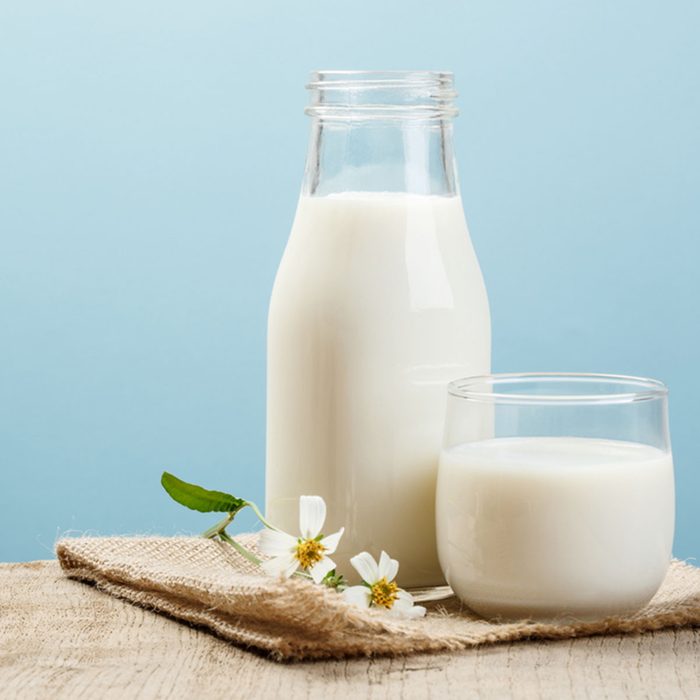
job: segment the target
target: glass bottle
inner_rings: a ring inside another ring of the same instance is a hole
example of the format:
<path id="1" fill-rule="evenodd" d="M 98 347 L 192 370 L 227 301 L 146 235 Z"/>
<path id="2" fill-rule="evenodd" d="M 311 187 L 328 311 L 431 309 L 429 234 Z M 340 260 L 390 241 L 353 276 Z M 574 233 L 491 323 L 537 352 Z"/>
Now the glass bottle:
<path id="1" fill-rule="evenodd" d="M 309 84 L 311 133 L 303 185 L 292 231 L 276 277 L 270 305 L 268 331 L 266 510 L 271 521 L 288 532 L 298 532 L 298 497 L 303 494 L 322 495 L 329 509 L 324 532 L 347 528 L 334 558 L 340 571 L 353 578 L 348 558 L 366 549 L 377 559 L 382 549 L 400 562 L 398 581 L 403 588 L 442 585 L 435 540 L 435 485 L 445 411 L 445 389 L 451 379 L 490 372 L 490 316 L 482 275 L 469 236 L 458 190 L 452 138 L 455 95 L 451 73 L 325 71 L 313 73 Z"/>

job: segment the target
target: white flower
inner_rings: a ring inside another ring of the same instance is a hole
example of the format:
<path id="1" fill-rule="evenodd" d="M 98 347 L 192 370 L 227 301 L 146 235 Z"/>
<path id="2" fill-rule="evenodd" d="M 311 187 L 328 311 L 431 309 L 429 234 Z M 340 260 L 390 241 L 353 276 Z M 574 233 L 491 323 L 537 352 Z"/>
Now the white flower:
<path id="1" fill-rule="evenodd" d="M 421 606 L 414 605 L 413 598 L 408 592 L 398 587 L 394 580 L 398 572 L 399 564 L 397 560 L 391 559 L 387 553 L 382 551 L 378 564 L 368 552 L 363 552 L 350 559 L 351 563 L 363 580 L 364 584 L 347 588 L 343 593 L 346 601 L 364 608 L 375 607 L 385 608 L 392 615 L 400 617 L 417 618 L 425 615 L 426 609 Z"/>
<path id="2" fill-rule="evenodd" d="M 320 583 L 327 573 L 335 569 L 335 563 L 326 555 L 335 553 L 344 529 L 325 537 L 320 533 L 326 517 L 326 505 L 322 497 L 316 496 L 300 496 L 299 515 L 301 536 L 297 538 L 281 531 L 266 529 L 260 535 L 258 546 L 261 552 L 274 558 L 263 562 L 261 566 L 269 574 L 290 577 L 299 566 L 308 571 L 315 583 Z"/>

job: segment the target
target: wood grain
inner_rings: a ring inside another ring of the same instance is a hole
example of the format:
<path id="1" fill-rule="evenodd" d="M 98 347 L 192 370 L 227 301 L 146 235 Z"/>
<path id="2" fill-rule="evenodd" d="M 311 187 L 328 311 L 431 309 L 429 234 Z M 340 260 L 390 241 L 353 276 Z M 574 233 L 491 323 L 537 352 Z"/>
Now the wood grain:
<path id="1" fill-rule="evenodd" d="M 455 654 L 422 655 L 395 659 L 370 659 L 280 665 L 197 630 L 110 597 L 80 583 L 65 579 L 54 562 L 0 565 L 0 698 L 198 698 L 323 698 L 327 700 L 401 698 L 624 698 L 700 698 L 700 630 L 682 629 L 641 635 L 594 637 L 558 642 L 523 642 L 508 645 L 486 646 Z"/>

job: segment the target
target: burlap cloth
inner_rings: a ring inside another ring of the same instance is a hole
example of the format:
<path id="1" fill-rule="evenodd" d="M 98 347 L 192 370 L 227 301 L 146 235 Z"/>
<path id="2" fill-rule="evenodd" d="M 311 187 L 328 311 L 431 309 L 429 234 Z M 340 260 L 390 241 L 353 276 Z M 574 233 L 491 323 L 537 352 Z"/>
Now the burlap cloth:
<path id="1" fill-rule="evenodd" d="M 333 658 L 367 655 L 402 655 L 416 652 L 458 650 L 483 644 L 530 639 L 556 639 L 607 633 L 640 632 L 700 624 L 700 569 L 674 560 L 663 586 L 648 606 L 634 615 L 593 622 L 560 623 L 536 623 L 532 622 L 492 623 L 475 616 L 455 598 L 427 605 L 429 614 L 423 619 L 402 622 L 377 611 L 367 611 L 348 605 L 336 592 L 299 579 L 277 580 L 260 574 L 258 568 L 244 559 L 225 543 L 193 537 L 129 537 L 85 538 L 59 540 L 56 549 L 61 568 L 68 577 L 95 584 L 99 589 L 130 602 L 205 628 L 236 644 L 269 653 L 272 658 L 282 660 Z M 255 542 L 255 535 L 238 536 L 249 546 Z"/>

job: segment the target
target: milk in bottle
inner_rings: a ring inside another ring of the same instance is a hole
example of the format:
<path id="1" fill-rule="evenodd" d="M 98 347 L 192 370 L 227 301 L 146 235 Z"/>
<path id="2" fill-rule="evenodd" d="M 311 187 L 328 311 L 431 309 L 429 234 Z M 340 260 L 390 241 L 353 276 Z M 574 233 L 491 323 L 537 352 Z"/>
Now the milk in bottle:
<path id="1" fill-rule="evenodd" d="M 435 546 L 435 481 L 442 434 L 447 383 L 455 377 L 487 373 L 490 369 L 490 325 L 488 303 L 480 270 L 470 239 L 457 186 L 452 147 L 453 88 L 451 74 L 322 72 L 312 75 L 312 131 L 304 183 L 292 229 L 275 282 L 269 310 L 268 346 L 266 505 L 268 519 L 287 532 L 298 533 L 298 501 L 300 494 L 320 494 L 329 506 L 325 531 L 347 528 L 335 560 L 345 575 L 352 573 L 347 559 L 365 549 L 377 557 L 382 549 L 401 562 L 398 581 L 404 588 L 443 584 Z"/>

